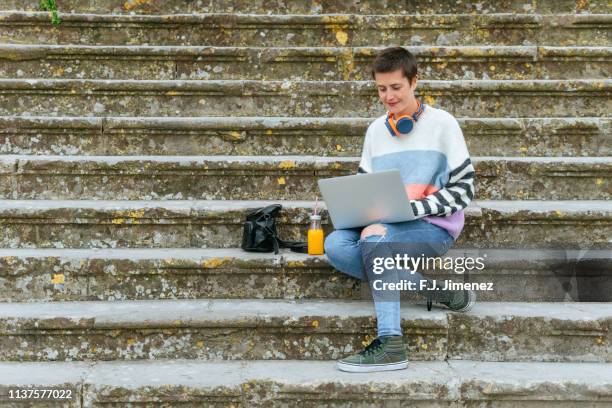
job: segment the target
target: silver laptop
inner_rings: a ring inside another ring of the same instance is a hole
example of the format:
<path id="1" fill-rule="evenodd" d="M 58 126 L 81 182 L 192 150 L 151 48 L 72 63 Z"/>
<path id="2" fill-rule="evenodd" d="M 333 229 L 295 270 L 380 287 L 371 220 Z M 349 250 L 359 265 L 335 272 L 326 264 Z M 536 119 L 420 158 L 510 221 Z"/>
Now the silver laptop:
<path id="1" fill-rule="evenodd" d="M 364 226 L 380 222 L 391 223 L 411 220 L 415 218 L 410 201 L 406 193 L 399 169 L 381 172 L 360 174 L 319 180 L 318 184 L 335 229 L 343 229 Z"/>

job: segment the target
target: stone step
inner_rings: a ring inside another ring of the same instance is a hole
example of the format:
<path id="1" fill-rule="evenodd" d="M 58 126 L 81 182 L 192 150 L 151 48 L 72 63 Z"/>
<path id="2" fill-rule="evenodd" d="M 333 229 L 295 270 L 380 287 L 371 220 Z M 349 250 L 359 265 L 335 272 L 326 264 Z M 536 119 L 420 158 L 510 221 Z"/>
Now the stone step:
<path id="1" fill-rule="evenodd" d="M 10 389 L 63 389 L 71 391 L 71 399 L 62 401 L 65 407 L 83 407 L 147 405 L 166 406 L 219 406 L 246 407 L 279 406 L 290 408 L 333 406 L 385 407 L 414 406 L 432 408 L 466 406 L 519 406 L 527 408 L 558 407 L 604 407 L 612 404 L 612 388 L 608 379 L 612 376 L 612 365 L 604 363 L 516 362 L 487 362 L 464 360 L 432 361 L 414 361 L 404 370 L 377 373 L 375 377 L 368 373 L 347 373 L 337 370 L 335 361 L 196 361 L 180 359 L 153 361 L 61 362 L 0 362 L 0 388 L 4 404 Z"/>
<path id="2" fill-rule="evenodd" d="M 384 47 L 295 47 L 287 48 L 186 46 L 98 46 L 76 45 L 29 45 L 1 44 L 0 49 L 0 78 L 115 79 L 167 80 L 176 79 L 221 80 L 227 79 L 276 80 L 371 80 L 370 67 L 376 53 Z M 447 80 L 497 79 L 501 80 L 528 79 L 609 78 L 612 47 L 486 46 L 418 46 L 408 48 L 418 58 L 420 79 Z"/>
<path id="3" fill-rule="evenodd" d="M 237 1 L 205 1 L 161 0 L 146 1 L 136 0 L 98 0 L 94 1 L 72 0 L 62 0 L 57 10 L 63 13 L 67 13 L 158 14 L 209 13 L 295 14 L 363 13 L 375 14 L 384 13 L 410 14 L 415 13 L 426 14 L 447 13 L 451 14 L 470 13 L 486 14 L 493 13 L 523 13 L 527 12 L 548 13 L 609 13 L 609 8 L 604 0 L 591 0 L 587 2 L 544 0 L 517 0 L 498 2 L 459 2 L 446 0 L 433 3 L 428 0 L 413 0 L 409 2 L 401 2 L 386 0 L 363 0 L 357 1 L 323 0 L 312 2 L 307 2 L 296 0 L 284 0 L 273 4 L 260 0 L 247 2 Z M 39 2 L 34 0 L 1 0 L 0 10 L 9 10 L 40 11 Z"/>
<path id="4" fill-rule="evenodd" d="M 187 299 L 210 298 L 326 299 L 372 299 L 368 283 L 350 277 L 331 267 L 326 256 L 310 256 L 283 249 L 279 254 L 246 252 L 239 248 L 215 249 L 186 248 L 104 249 L 0 249 L 0 302 L 57 301 Z M 485 266 L 480 270 L 471 265 L 443 269 L 433 266 L 423 268 L 425 275 L 440 281 L 467 282 L 492 284 L 492 290 L 477 290 L 478 301 L 529 302 L 596 301 L 612 301 L 612 289 L 610 278 L 612 262 L 609 250 L 572 250 L 452 249 L 444 256 L 458 262 L 463 258 L 479 259 Z M 402 293 L 402 298 L 411 302 L 421 300 L 412 292 L 407 290 Z"/>
<path id="5" fill-rule="evenodd" d="M 609 36 L 612 14 L 539 14 L 535 13 L 463 14 L 379 14 L 375 15 L 343 14 L 310 15 L 306 14 L 277 15 L 225 13 L 158 15 L 68 14 L 60 13 L 61 25 L 52 25 L 49 12 L 0 11 L 0 42 L 26 44 L 159 45 L 262 46 L 277 47 L 290 46 L 361 46 L 387 44 L 420 45 L 510 45 L 609 46 Z"/>
<path id="6" fill-rule="evenodd" d="M 603 363 L 541 362 L 486 362 L 467 360 L 429 361 L 412 361 L 406 370 L 375 373 L 347 373 L 337 370 L 335 361 L 196 361 L 179 359 L 152 361 L 46 362 L 0 362 L 0 388 L 4 404 L 10 389 L 63 389 L 71 391 L 71 399 L 63 401 L 65 407 L 82 407 L 150 405 L 169 407 L 182 406 L 219 406 L 246 407 L 281 406 L 291 408 L 334 406 L 385 407 L 414 406 L 430 408 L 469 406 L 519 406 L 527 408 L 558 407 L 604 407 L 612 404 L 612 388 L 609 379 L 612 375 L 612 365 Z"/>
<path id="7" fill-rule="evenodd" d="M 221 248 L 240 247 L 245 216 L 252 209 L 276 203 L 284 205 L 278 220 L 278 231 L 281 238 L 290 240 L 305 239 L 309 216 L 313 211 L 314 201 L 283 201 L 171 200 L 143 201 L 79 200 L 0 200 L 0 222 L 3 226 L 3 232 L 0 236 L 0 248 L 171 248 L 208 247 Z M 608 201 L 483 201 L 475 200 L 466 211 L 466 225 L 455 245 L 460 248 L 570 248 L 611 249 L 612 203 Z M 333 229 L 322 202 L 319 211 L 324 217 L 323 228 L 328 235 Z"/>
<path id="8" fill-rule="evenodd" d="M 364 338 L 372 338 L 376 331 L 374 307 L 371 301 L 334 300 L 218 299 L 187 300 L 56 302 L 0 303 L 0 359 L 14 361 L 124 360 L 169 358 L 249 360 L 254 359 L 279 359 L 320 360 L 335 359 L 363 347 Z M 574 303 L 539 303 L 488 302 L 476 304 L 469 313 L 455 313 L 437 306 L 428 312 L 424 304 L 402 304 L 402 329 L 411 360 L 431 360 L 460 359 L 488 361 L 612 362 L 610 349 L 612 318 L 612 304 L 604 302 Z"/>
<path id="9" fill-rule="evenodd" d="M 13 79 L 0 79 L 0 115 L 89 116 L 223 116 L 232 111 L 232 116 L 376 117 L 385 113 L 372 81 L 324 81 L 178 80 L 156 81 L 143 80 Z M 418 95 L 429 105 L 442 107 L 457 116 L 480 117 L 545 117 L 608 116 L 612 108 L 609 95 L 612 90 L 612 79 L 598 80 L 460 80 L 455 81 L 425 80 L 419 82 Z"/>
<path id="10" fill-rule="evenodd" d="M 177 199 L 246 200 L 250 199 L 273 200 L 307 200 L 320 194 L 317 181 L 321 179 L 356 174 L 360 157 L 274 156 L 124 156 L 0 155 L 0 199 L 87 199 L 118 200 Z M 487 156 L 472 158 L 476 172 L 476 189 L 479 199 L 563 200 L 568 199 L 606 199 L 612 195 L 612 157 L 508 157 Z"/>
<path id="11" fill-rule="evenodd" d="M 175 117 L 167 118 L 145 117 L 32 117 L 6 116 L 0 118 L 0 154 L 122 155 L 305 155 L 328 156 L 360 156 L 366 128 L 376 118 L 232 117 Z M 612 146 L 609 142 L 610 117 L 569 118 L 457 118 L 471 154 L 478 156 L 612 156 Z"/>

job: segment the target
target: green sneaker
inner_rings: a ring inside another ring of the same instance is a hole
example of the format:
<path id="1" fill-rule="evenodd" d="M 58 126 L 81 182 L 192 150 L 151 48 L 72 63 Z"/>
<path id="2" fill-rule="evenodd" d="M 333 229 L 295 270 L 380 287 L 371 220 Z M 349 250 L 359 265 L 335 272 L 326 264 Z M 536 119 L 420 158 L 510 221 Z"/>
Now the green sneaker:
<path id="1" fill-rule="evenodd" d="M 402 336 L 383 336 L 375 339 L 359 353 L 351 355 L 338 361 L 337 364 L 338 369 L 349 372 L 363 372 L 386 371 L 402 369 L 407 368 L 408 363 L 406 351 Z"/>
<path id="2" fill-rule="evenodd" d="M 427 309 L 431 310 L 433 300 L 449 308 L 450 310 L 458 312 L 467 312 L 472 309 L 476 301 L 476 292 L 470 289 L 468 290 L 445 290 L 439 289 L 437 290 L 424 290 L 422 293 L 427 297 Z M 433 286 L 433 283 L 428 278 L 428 285 L 429 287 Z"/>

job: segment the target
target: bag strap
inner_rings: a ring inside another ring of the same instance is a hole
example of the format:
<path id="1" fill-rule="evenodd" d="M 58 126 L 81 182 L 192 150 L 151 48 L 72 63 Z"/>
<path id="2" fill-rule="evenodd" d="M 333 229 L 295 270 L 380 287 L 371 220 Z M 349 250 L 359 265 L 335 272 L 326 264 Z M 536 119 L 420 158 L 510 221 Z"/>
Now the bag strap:
<path id="1" fill-rule="evenodd" d="M 297 241 L 285 241 L 279 238 L 278 240 L 281 248 L 289 248 L 291 251 L 301 253 L 307 253 L 308 251 L 308 246 L 307 242 Z"/>
<path id="2" fill-rule="evenodd" d="M 275 230 L 266 225 L 267 226 L 263 226 L 263 230 L 267 232 L 269 235 L 272 241 L 274 250 L 274 254 L 278 254 L 279 252 L 279 248 L 281 247 L 281 243 L 282 241 L 278 236 Z"/>
<path id="3" fill-rule="evenodd" d="M 308 246 L 307 242 L 297 241 L 287 241 L 280 238 L 277 234 L 276 229 L 272 229 L 265 225 L 264 229 L 270 236 L 273 242 L 274 249 L 274 253 L 277 254 L 279 253 L 279 248 L 287 248 L 294 252 L 303 253 L 308 253 Z M 278 205 L 272 205 L 265 208 L 269 209 L 274 211 L 265 212 L 263 216 L 272 218 L 276 221 L 276 212 L 281 208 L 280 204 Z"/>

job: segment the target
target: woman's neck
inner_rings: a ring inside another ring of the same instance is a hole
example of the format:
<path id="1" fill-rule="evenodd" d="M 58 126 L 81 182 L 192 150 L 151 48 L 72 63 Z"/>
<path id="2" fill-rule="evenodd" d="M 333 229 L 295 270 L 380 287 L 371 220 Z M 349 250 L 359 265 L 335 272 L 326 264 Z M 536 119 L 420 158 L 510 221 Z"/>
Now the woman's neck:
<path id="1" fill-rule="evenodd" d="M 394 117 L 398 117 L 402 115 L 406 115 L 411 116 L 415 113 L 417 112 L 419 106 L 418 106 L 416 98 L 414 98 L 409 105 L 405 110 L 396 114 L 394 114 Z"/>

